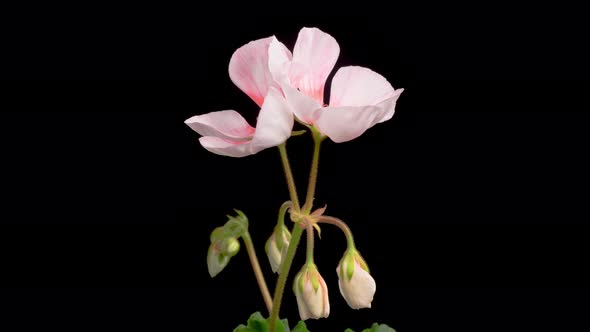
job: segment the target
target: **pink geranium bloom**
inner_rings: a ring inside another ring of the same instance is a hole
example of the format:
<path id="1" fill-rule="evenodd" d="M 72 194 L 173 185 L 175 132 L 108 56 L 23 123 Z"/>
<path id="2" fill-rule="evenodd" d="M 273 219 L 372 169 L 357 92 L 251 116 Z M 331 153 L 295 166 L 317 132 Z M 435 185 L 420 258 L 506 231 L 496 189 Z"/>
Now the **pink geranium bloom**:
<path id="1" fill-rule="evenodd" d="M 375 124 L 390 120 L 394 114 L 396 102 L 403 89 L 394 89 L 384 77 L 367 68 L 355 66 L 342 67 L 336 73 L 332 81 L 329 105 L 324 105 L 324 87 L 327 79 L 335 64 L 339 54 L 339 45 L 333 37 L 316 28 L 303 28 L 299 33 L 292 55 L 285 46 L 276 40 L 272 41 L 269 48 L 269 65 L 272 75 L 280 84 L 285 96 L 298 120 L 306 124 L 313 125 L 322 133 L 338 143 L 348 141 L 358 137 Z"/>
<path id="2" fill-rule="evenodd" d="M 204 148 L 211 152 L 221 155 L 235 157 L 241 157 L 254 154 L 264 149 L 282 144 L 290 137 L 294 121 L 292 112 L 283 96 L 281 88 L 274 80 L 269 69 L 269 47 L 276 38 L 270 37 L 250 42 L 236 50 L 230 59 L 229 72 L 231 80 L 257 104 L 261 107 L 255 128 L 249 125 L 245 119 L 237 112 L 233 110 L 218 111 L 191 117 L 184 122 L 202 136 L 199 141 Z"/>

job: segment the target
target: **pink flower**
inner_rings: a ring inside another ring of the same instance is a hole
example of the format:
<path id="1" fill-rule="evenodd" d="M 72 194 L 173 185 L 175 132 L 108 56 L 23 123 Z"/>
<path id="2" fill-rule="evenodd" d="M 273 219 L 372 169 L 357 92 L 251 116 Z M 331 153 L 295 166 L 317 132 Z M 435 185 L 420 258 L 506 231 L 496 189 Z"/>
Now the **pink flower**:
<path id="1" fill-rule="evenodd" d="M 276 40 L 272 41 L 269 47 L 269 67 L 273 77 L 279 82 L 287 100 L 299 121 L 314 126 L 337 143 L 348 141 L 358 137 L 374 125 L 391 119 L 394 113 L 396 102 L 403 89 L 395 90 L 385 78 L 367 68 L 355 66 L 342 67 L 336 73 L 332 81 L 329 105 L 324 105 L 324 88 L 327 78 L 334 66 L 339 54 L 339 45 L 333 37 L 316 28 L 303 28 L 299 33 L 292 55 L 285 46 Z"/>
<path id="2" fill-rule="evenodd" d="M 221 155 L 235 157 L 242 157 L 256 153 L 264 149 L 282 144 L 290 137 L 294 121 L 292 112 L 283 96 L 281 88 L 274 80 L 269 69 L 269 46 L 275 40 L 274 36 L 250 42 L 236 50 L 231 58 L 229 66 L 229 73 L 231 80 L 257 104 L 261 107 L 255 128 L 249 125 L 245 119 L 237 112 L 233 110 L 218 111 L 191 117 L 184 122 L 202 136 L 199 141 L 202 146 L 209 151 Z"/>

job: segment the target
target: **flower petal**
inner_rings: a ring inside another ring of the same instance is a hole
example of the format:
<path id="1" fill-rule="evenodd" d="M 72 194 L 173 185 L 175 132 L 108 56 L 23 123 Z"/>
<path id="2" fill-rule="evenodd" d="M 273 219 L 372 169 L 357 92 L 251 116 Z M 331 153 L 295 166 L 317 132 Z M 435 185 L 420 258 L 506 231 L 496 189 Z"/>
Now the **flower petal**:
<path id="1" fill-rule="evenodd" d="M 274 88 L 270 88 L 258 116 L 256 130 L 252 140 L 252 153 L 256 153 L 264 149 L 282 144 L 290 137 L 294 123 L 293 114 L 286 101 L 279 91 Z"/>
<path id="2" fill-rule="evenodd" d="M 367 68 L 356 66 L 341 67 L 336 73 L 332 81 L 330 95 L 330 106 L 359 106 L 376 105 L 392 97 L 395 91 L 389 82 L 382 76 Z"/>
<path id="3" fill-rule="evenodd" d="M 361 107 L 344 106 L 340 107 L 330 107 L 319 109 L 315 114 L 315 124 L 321 132 L 337 143 L 349 141 L 358 137 L 375 124 L 381 119 L 384 112 L 382 108 L 377 106 L 367 106 Z"/>
<path id="4" fill-rule="evenodd" d="M 394 114 L 395 110 L 396 103 L 399 97 L 404 90 L 405 89 L 402 88 L 395 90 L 392 97 L 378 104 L 379 107 L 383 108 L 383 113 L 381 119 L 377 122 L 381 123 L 385 121 L 390 120 Z"/>
<path id="5" fill-rule="evenodd" d="M 185 121 L 188 126 L 202 136 L 213 136 L 238 141 L 250 138 L 254 133 L 255 129 L 249 125 L 245 119 L 237 112 L 233 110 L 224 110 L 191 117 Z"/>
<path id="6" fill-rule="evenodd" d="M 230 78 L 236 86 L 249 96 L 261 107 L 268 90 L 272 86 L 278 87 L 271 74 L 269 68 L 269 61 L 268 52 L 269 46 L 275 38 L 274 36 L 253 41 L 237 49 L 233 54 L 230 60 L 229 67 L 229 72 Z"/>
<path id="7" fill-rule="evenodd" d="M 312 318 L 312 316 L 308 309 L 307 310 L 307 305 L 306 305 L 302 294 L 300 294 L 296 296 L 296 301 L 298 306 L 298 310 L 300 315 L 300 319 L 304 321 L 310 318 Z"/>
<path id="8" fill-rule="evenodd" d="M 321 104 L 315 100 L 311 98 L 294 88 L 286 84 L 281 87 L 284 93 L 287 101 L 290 106 L 291 110 L 300 121 L 308 124 L 312 124 L 314 119 L 314 114 L 317 110 L 321 108 Z"/>
<path id="9" fill-rule="evenodd" d="M 282 43 L 278 39 L 274 38 L 271 42 L 268 49 L 269 65 L 269 69 L 274 80 L 280 84 L 288 83 L 287 78 L 288 71 L 292 60 L 292 55 L 288 48 Z"/>
<path id="10" fill-rule="evenodd" d="M 338 44 L 334 38 L 328 34 L 316 28 L 304 28 L 300 30 L 293 52 L 293 59 L 290 70 L 289 75 L 291 85 L 316 100 L 320 104 L 324 104 L 324 85 L 338 58 L 340 49 Z"/>
<path id="11" fill-rule="evenodd" d="M 339 278 L 339 287 L 341 294 L 352 309 L 371 308 L 371 303 L 373 300 L 376 289 L 376 283 L 372 276 L 357 263 L 355 261 L 354 273 L 350 281 L 345 278 Z"/>
<path id="12" fill-rule="evenodd" d="M 225 139 L 213 136 L 204 136 L 199 139 L 199 141 L 204 148 L 209 151 L 216 154 L 225 156 L 236 157 L 242 157 L 247 156 L 252 154 L 252 141 L 232 141 Z"/>

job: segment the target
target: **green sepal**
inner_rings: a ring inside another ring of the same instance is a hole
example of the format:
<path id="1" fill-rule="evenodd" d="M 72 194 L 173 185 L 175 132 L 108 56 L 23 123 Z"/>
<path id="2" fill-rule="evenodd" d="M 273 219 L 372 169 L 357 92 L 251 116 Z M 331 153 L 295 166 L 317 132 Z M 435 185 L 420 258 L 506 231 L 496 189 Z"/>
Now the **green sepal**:
<path id="1" fill-rule="evenodd" d="M 304 283 L 306 271 L 305 273 L 305 266 L 301 271 L 297 273 L 294 279 L 293 287 L 293 291 L 296 295 L 297 293 L 297 286 L 299 289 L 299 293 L 303 293 Z"/>
<path id="2" fill-rule="evenodd" d="M 222 240 L 223 240 L 225 231 L 223 226 L 222 226 L 215 228 L 211 233 L 210 237 L 210 241 L 213 243 L 214 242 L 218 242 Z"/>
<path id="3" fill-rule="evenodd" d="M 367 272 L 370 273 L 370 271 L 368 266 L 366 262 L 357 250 L 355 253 L 355 259 L 358 264 Z"/>
<path id="4" fill-rule="evenodd" d="M 291 137 L 298 136 L 305 134 L 308 131 L 306 130 L 300 130 L 296 131 L 292 131 L 291 136 Z"/>
<path id="5" fill-rule="evenodd" d="M 236 238 L 232 237 L 228 237 L 221 241 L 221 242 L 219 246 L 219 249 L 222 254 L 231 257 L 235 256 L 239 251 L 240 247 L 240 243 L 239 242 Z"/>
<path id="6" fill-rule="evenodd" d="M 354 253 L 351 253 L 347 254 L 345 259 L 346 261 L 346 276 L 350 282 L 354 273 L 355 264 L 355 257 Z"/>
<path id="7" fill-rule="evenodd" d="M 242 211 L 234 209 L 239 216 L 235 216 L 227 215 L 228 220 L 224 226 L 224 237 L 232 237 L 239 238 L 248 231 L 249 224 L 248 219 Z"/>
<path id="8" fill-rule="evenodd" d="M 313 266 L 309 268 L 308 273 L 310 280 L 311 283 L 315 293 L 317 293 L 318 290 L 320 285 L 320 279 L 319 281 L 320 276 L 315 265 L 311 265 Z"/>
<path id="9" fill-rule="evenodd" d="M 267 255 L 268 257 L 269 249 L 269 248 L 271 241 L 272 236 L 266 241 L 265 246 L 265 252 Z"/>
<path id="10" fill-rule="evenodd" d="M 285 243 L 285 237 L 289 242 L 291 238 L 291 235 L 288 229 L 283 225 L 276 225 L 274 231 L 276 246 L 277 244 L 277 248 L 281 253 L 286 244 L 288 243 Z"/>

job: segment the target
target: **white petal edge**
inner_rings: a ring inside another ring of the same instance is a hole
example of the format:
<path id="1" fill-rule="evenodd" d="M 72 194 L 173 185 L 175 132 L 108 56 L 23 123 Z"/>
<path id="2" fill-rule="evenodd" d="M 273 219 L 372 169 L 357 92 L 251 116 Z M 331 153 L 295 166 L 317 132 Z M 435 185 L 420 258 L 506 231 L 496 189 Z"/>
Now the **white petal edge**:
<path id="1" fill-rule="evenodd" d="M 268 56 L 269 60 L 268 64 L 270 72 L 274 80 L 280 85 L 284 84 L 288 84 L 288 73 L 292 59 L 292 54 L 286 46 L 274 37 L 269 46 L 268 51 Z"/>
<path id="2" fill-rule="evenodd" d="M 312 124 L 314 120 L 314 114 L 317 110 L 321 108 L 321 104 L 315 100 L 292 87 L 288 85 L 284 84 L 282 87 L 286 99 L 292 111 L 299 121 L 308 124 Z"/>
<path id="3" fill-rule="evenodd" d="M 344 106 L 340 107 L 329 107 L 323 108 L 315 112 L 314 117 L 316 118 L 315 123 L 316 127 L 324 134 L 328 136 L 333 142 L 340 143 L 352 140 L 360 136 L 368 129 L 381 120 L 383 109 L 377 106 L 367 106 L 361 107 Z"/>
<path id="4" fill-rule="evenodd" d="M 357 66 L 347 66 L 339 69 L 336 73 L 332 81 L 330 93 L 330 106 L 361 106 L 376 105 L 392 97 L 394 93 L 394 88 L 384 77 L 368 68 Z"/>
<path id="5" fill-rule="evenodd" d="M 233 110 L 223 110 L 200 115 L 193 116 L 185 121 L 188 126 L 202 136 L 213 136 L 233 140 L 244 140 L 250 138 L 254 133 L 255 129 L 249 125 L 245 119 L 237 112 Z"/>
<path id="6" fill-rule="evenodd" d="M 274 88 L 270 88 L 258 116 L 256 128 L 252 141 L 252 153 L 256 153 L 264 149 L 282 144 L 290 137 L 294 123 L 293 114 L 285 99 L 279 91 Z"/>
<path id="7" fill-rule="evenodd" d="M 199 139 L 200 144 L 207 150 L 213 153 L 224 156 L 235 157 L 244 157 L 252 154 L 252 142 L 250 141 L 241 142 L 229 141 L 229 140 L 213 136 L 204 136 Z"/>

